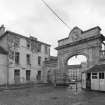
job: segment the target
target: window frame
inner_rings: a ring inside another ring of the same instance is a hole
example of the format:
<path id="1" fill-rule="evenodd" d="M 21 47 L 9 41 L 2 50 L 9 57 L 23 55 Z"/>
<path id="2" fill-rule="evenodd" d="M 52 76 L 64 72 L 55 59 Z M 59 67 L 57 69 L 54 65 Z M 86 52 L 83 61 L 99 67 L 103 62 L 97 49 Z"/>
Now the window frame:
<path id="1" fill-rule="evenodd" d="M 15 52 L 15 64 L 19 64 L 20 60 L 20 53 L 19 52 Z"/>
<path id="2" fill-rule="evenodd" d="M 31 65 L 31 55 L 30 54 L 26 54 L 26 59 L 27 65 Z"/>
<path id="3" fill-rule="evenodd" d="M 41 66 L 41 56 L 38 56 L 38 65 Z"/>
<path id="4" fill-rule="evenodd" d="M 41 52 L 41 51 L 42 47 L 41 49 L 42 45 L 43 44 L 39 43 L 38 44 L 37 52 Z"/>
<path id="5" fill-rule="evenodd" d="M 98 79 L 98 73 L 96 72 L 92 72 L 92 79 Z"/>
<path id="6" fill-rule="evenodd" d="M 31 42 L 28 40 L 27 39 L 26 46 L 29 50 L 31 47 Z"/>
<path id="7" fill-rule="evenodd" d="M 103 72 L 99 72 L 99 79 L 105 79 L 105 73 Z"/>
<path id="8" fill-rule="evenodd" d="M 31 79 L 30 76 L 31 78 L 31 70 L 26 70 L 26 79 L 28 81 L 32 80 Z M 27 74 L 28 72 L 29 74 L 28 76 Z"/>

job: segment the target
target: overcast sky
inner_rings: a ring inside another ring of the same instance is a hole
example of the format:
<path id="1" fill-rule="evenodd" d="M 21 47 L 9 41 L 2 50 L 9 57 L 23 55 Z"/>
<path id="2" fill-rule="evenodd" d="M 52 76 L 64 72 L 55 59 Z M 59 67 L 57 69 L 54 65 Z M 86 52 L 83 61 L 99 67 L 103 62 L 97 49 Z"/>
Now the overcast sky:
<path id="1" fill-rule="evenodd" d="M 36 37 L 41 41 L 48 43 L 52 45 L 51 52 L 52 55 L 56 55 L 56 50 L 55 52 L 54 48 L 57 47 L 57 40 L 67 37 L 70 31 L 74 26 L 78 26 L 79 27 L 83 30 L 86 30 L 95 26 L 99 25 L 102 29 L 102 33 L 105 34 L 105 0 L 45 0 L 54 11 L 69 25 L 70 29 L 69 29 L 59 20 L 57 18 L 43 3 L 41 0 L 0 0 L 0 25 L 3 24 L 5 25 L 6 29 L 22 34 L 27 36 L 31 35 Z"/>

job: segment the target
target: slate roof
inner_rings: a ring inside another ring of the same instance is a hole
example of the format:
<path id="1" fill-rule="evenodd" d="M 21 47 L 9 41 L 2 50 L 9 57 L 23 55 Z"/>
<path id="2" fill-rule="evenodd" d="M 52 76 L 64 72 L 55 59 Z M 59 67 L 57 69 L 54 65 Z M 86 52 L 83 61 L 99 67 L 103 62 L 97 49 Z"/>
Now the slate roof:
<path id="1" fill-rule="evenodd" d="M 91 68 L 85 72 L 88 72 L 86 73 L 92 72 L 96 72 L 105 71 L 105 64 L 99 64 L 101 65 L 96 65 Z"/>
<path id="2" fill-rule="evenodd" d="M 8 54 L 8 53 L 5 49 L 0 46 L 0 54 Z"/>
<path id="3" fill-rule="evenodd" d="M 0 35 L 0 39 L 5 36 L 5 35 L 10 34 L 23 38 L 30 40 L 30 37 L 24 36 L 20 34 L 7 30 L 1 37 Z M 38 42 L 45 45 L 50 46 L 51 46 L 51 45 L 38 40 L 36 41 Z M 32 36 L 31 35 L 31 37 L 32 37 Z"/>

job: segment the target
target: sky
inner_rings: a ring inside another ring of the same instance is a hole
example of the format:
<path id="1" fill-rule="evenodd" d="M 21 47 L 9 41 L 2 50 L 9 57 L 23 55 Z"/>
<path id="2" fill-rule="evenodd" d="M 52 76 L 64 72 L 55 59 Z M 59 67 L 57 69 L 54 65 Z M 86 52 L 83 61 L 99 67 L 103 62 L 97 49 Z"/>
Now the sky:
<path id="1" fill-rule="evenodd" d="M 87 58 L 85 56 L 81 55 L 76 55 L 78 56 L 74 56 L 68 60 L 67 64 L 70 65 L 80 65 L 82 63 L 87 63 Z"/>
<path id="2" fill-rule="evenodd" d="M 54 48 L 58 46 L 58 42 L 57 41 L 68 36 L 73 27 L 77 26 L 83 30 L 87 30 L 88 29 L 96 26 L 100 26 L 102 30 L 102 34 L 105 34 L 105 0 L 45 0 L 47 3 L 60 17 L 63 20 L 69 25 L 70 29 L 67 28 L 51 11 L 45 6 L 41 0 L 0 0 L 0 25 L 2 25 L 3 23 L 7 30 L 10 30 L 21 34 L 26 36 L 30 36 L 30 35 L 38 38 L 38 40 L 39 40 L 52 45 L 51 50 L 51 55 L 57 55 L 57 53 L 55 49 Z"/>

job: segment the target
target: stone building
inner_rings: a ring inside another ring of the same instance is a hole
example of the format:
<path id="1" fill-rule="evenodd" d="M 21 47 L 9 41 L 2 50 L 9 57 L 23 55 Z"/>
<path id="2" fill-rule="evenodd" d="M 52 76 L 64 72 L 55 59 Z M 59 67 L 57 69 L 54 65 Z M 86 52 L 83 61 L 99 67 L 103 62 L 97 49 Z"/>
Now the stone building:
<path id="1" fill-rule="evenodd" d="M 58 78 L 59 73 L 58 75 L 59 72 L 57 72 L 58 70 L 58 58 L 53 56 L 50 56 L 49 59 L 45 60 L 43 63 L 43 71 L 42 75 L 43 73 L 42 79 L 43 77 L 43 82 L 46 83 L 54 83 L 52 84 L 56 83 L 56 81 Z M 67 75 L 66 75 L 69 80 L 69 82 L 73 80 L 80 81 L 81 81 L 81 74 L 86 68 L 87 64 L 84 62 L 80 63 L 82 64 L 76 65 L 68 65 L 67 68 Z"/>
<path id="2" fill-rule="evenodd" d="M 43 64 L 43 74 L 42 72 L 43 76 L 42 75 L 43 79 L 43 82 L 46 83 L 55 83 L 56 79 L 56 72 L 58 68 L 58 64 L 57 57 L 51 56 L 50 55 L 49 59 L 45 60 Z"/>
<path id="3" fill-rule="evenodd" d="M 58 41 L 58 47 L 56 47 L 56 49 L 58 53 L 58 71 L 60 75 L 58 75 L 56 76 L 62 79 L 58 79 L 58 84 L 62 83 L 62 84 L 66 82 L 64 81 L 63 80 L 63 74 L 67 74 L 67 63 L 70 58 L 74 56 L 80 55 L 84 55 L 87 59 L 87 67 L 85 68 L 86 70 L 93 66 L 94 65 L 100 63 L 101 58 L 105 58 L 105 51 L 103 51 L 102 46 L 104 46 L 105 48 L 105 42 L 104 44 L 105 38 L 105 36 L 101 34 L 101 28 L 99 26 L 95 26 L 97 27 L 94 27 L 88 30 L 84 31 L 79 28 L 80 27 L 74 27 L 69 34 L 68 37 L 65 38 Z"/>
<path id="4" fill-rule="evenodd" d="M 49 58 L 50 54 L 50 45 L 42 42 L 40 40 L 39 42 L 37 38 L 31 36 L 29 37 L 24 36 L 14 32 L 9 31 L 5 31 L 5 27 L 3 26 L 1 26 L 0 29 L 0 46 L 9 53 L 8 54 L 6 57 L 6 59 L 7 63 L 3 63 L 7 65 L 6 71 L 7 80 L 7 84 L 17 84 L 31 82 L 38 82 L 42 80 L 41 75 L 42 77 L 42 69 L 43 61 L 45 61 L 45 59 Z"/>
<path id="5" fill-rule="evenodd" d="M 1 47 L 0 48 L 0 85 L 3 85 L 7 83 L 7 71 L 8 69 L 7 70 L 8 65 L 7 64 L 7 60 L 8 52 Z"/>

